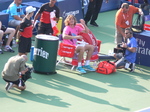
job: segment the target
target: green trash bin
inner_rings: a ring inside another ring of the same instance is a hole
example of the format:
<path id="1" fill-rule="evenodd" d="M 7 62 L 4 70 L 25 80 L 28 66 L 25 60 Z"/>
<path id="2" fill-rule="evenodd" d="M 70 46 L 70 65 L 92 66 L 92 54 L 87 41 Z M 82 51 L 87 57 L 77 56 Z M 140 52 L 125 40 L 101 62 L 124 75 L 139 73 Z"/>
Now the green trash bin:
<path id="1" fill-rule="evenodd" d="M 54 74 L 56 73 L 55 68 L 56 68 L 57 54 L 59 39 L 59 38 L 54 36 L 48 35 L 38 34 L 40 35 L 36 35 L 34 50 L 33 66 L 34 70 L 35 73 L 48 74 Z"/>

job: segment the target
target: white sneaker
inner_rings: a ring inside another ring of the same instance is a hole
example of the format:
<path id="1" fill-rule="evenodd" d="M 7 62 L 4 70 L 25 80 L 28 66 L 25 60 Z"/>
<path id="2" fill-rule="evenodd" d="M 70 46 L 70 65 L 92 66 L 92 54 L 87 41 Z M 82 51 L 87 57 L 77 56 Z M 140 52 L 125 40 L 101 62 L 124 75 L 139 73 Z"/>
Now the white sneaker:
<path id="1" fill-rule="evenodd" d="M 8 91 L 12 88 L 13 84 L 12 82 L 8 82 L 6 85 L 5 89 L 7 90 L 5 91 Z"/>
<path id="2" fill-rule="evenodd" d="M 9 46 L 5 46 L 4 51 L 9 52 L 15 53 L 14 52 L 16 51 L 12 50 L 13 49 Z"/>
<path id="3" fill-rule="evenodd" d="M 0 48 L 0 54 L 3 54 L 3 52 Z"/>

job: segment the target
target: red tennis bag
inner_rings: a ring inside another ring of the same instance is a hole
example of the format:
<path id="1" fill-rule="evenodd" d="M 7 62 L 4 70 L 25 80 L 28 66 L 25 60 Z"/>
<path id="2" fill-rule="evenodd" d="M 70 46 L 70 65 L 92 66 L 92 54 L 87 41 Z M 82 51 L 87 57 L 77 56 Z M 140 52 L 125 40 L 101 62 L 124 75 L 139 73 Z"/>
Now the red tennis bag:
<path id="1" fill-rule="evenodd" d="M 91 45 L 97 46 L 97 40 L 95 36 L 94 35 L 90 29 L 89 32 L 90 33 L 84 33 L 82 32 L 78 35 L 81 35 L 83 38 L 83 40 Z M 83 25 L 81 23 L 77 23 L 76 25 L 83 29 L 85 29 Z"/>
<path id="2" fill-rule="evenodd" d="M 103 74 L 110 74 L 114 72 L 116 72 L 116 68 L 114 63 L 109 61 L 103 61 L 99 63 L 97 68 L 96 72 Z"/>

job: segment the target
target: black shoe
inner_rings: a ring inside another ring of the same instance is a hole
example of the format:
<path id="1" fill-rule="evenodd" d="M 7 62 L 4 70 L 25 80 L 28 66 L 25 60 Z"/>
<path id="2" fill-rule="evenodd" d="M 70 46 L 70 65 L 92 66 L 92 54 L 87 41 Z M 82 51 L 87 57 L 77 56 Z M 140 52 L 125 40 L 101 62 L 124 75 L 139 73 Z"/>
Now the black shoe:
<path id="1" fill-rule="evenodd" d="M 90 25 L 97 27 L 100 26 L 95 22 L 91 22 Z"/>
<path id="2" fill-rule="evenodd" d="M 130 72 L 134 72 L 135 70 L 135 63 L 131 63 L 129 67 L 130 68 Z"/>

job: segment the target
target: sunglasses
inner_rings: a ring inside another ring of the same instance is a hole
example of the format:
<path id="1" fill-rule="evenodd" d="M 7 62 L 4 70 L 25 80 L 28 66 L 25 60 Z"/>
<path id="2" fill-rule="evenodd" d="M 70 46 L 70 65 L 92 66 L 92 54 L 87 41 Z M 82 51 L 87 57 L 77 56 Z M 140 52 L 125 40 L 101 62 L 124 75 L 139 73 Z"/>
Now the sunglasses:
<path id="1" fill-rule="evenodd" d="M 128 32 L 124 34 L 129 34 L 131 32 Z"/>
<path id="2" fill-rule="evenodd" d="M 17 8 L 17 12 L 21 12 L 21 8 Z"/>

